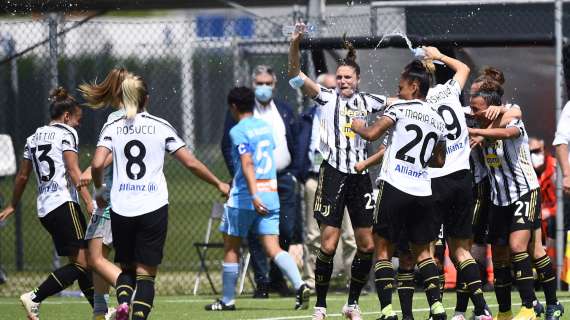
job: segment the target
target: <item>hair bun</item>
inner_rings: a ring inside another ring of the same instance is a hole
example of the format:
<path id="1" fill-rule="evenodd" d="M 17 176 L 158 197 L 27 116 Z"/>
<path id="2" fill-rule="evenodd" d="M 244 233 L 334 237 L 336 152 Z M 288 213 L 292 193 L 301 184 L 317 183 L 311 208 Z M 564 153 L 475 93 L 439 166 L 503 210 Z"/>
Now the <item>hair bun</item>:
<path id="1" fill-rule="evenodd" d="M 490 66 L 486 66 L 482 71 L 481 74 L 492 79 L 498 83 L 498 84 L 503 85 L 505 82 L 505 78 L 503 72 L 496 68 Z"/>
<path id="2" fill-rule="evenodd" d="M 68 93 L 66 89 L 62 87 L 58 87 L 50 91 L 49 95 L 49 99 L 52 101 L 61 101 L 66 99 L 69 97 Z"/>

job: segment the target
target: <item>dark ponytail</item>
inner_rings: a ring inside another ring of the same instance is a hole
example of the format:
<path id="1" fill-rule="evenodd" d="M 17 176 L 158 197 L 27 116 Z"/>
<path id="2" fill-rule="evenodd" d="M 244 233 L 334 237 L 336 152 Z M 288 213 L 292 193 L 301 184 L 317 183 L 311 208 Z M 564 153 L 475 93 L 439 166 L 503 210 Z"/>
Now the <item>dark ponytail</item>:
<path id="1" fill-rule="evenodd" d="M 50 114 L 50 119 L 57 119 L 61 117 L 65 112 L 73 113 L 74 109 L 79 107 L 78 103 L 76 102 L 75 98 L 68 94 L 67 90 L 62 87 L 58 87 L 58 88 L 51 90 L 49 94 L 49 98 L 50 104 L 49 108 Z"/>
<path id="2" fill-rule="evenodd" d="M 357 76 L 360 76 L 360 67 L 356 62 L 356 50 L 351 42 L 346 39 L 346 32 L 343 36 L 343 45 L 344 49 L 348 50 L 347 54 L 345 58 L 340 60 L 338 64 L 337 68 L 343 66 L 348 66 L 354 69 Z"/>
<path id="3" fill-rule="evenodd" d="M 420 60 L 416 59 L 405 66 L 404 70 L 401 75 L 401 78 L 410 82 L 418 81 L 418 83 L 420 94 L 422 98 L 425 98 L 432 84 L 435 70 L 435 66 L 431 60 Z"/>

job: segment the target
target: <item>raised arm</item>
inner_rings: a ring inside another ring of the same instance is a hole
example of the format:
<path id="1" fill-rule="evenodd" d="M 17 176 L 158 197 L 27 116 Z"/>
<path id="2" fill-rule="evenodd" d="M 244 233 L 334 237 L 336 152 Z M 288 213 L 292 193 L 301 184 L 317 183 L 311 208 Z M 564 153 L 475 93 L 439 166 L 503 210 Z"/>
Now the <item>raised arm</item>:
<path id="1" fill-rule="evenodd" d="M 15 179 L 15 182 L 12 194 L 12 198 L 10 203 L 4 210 L 0 212 L 0 221 L 4 221 L 15 212 L 15 209 L 19 203 L 26 186 L 29 179 L 30 174 L 32 170 L 32 162 L 27 159 L 23 159 L 20 164 L 20 167 Z"/>
<path id="2" fill-rule="evenodd" d="M 470 73 L 470 69 L 467 65 L 462 62 L 458 60 L 445 55 L 440 52 L 437 48 L 433 47 L 421 47 L 425 50 L 426 58 L 440 61 L 444 63 L 451 69 L 456 72 L 453 79 L 458 82 L 462 90 L 467 80 Z"/>
<path id="3" fill-rule="evenodd" d="M 300 42 L 304 31 L 306 27 L 303 23 L 298 23 L 295 25 L 295 29 L 291 37 L 288 60 L 288 77 L 291 78 L 299 77 L 303 83 L 301 87 L 300 87 L 303 94 L 312 98 L 318 95 L 320 88 L 315 82 L 308 78 L 305 74 L 300 71 Z"/>
<path id="4" fill-rule="evenodd" d="M 173 155 L 179 162 L 187 168 L 195 175 L 202 180 L 210 184 L 215 187 L 225 196 L 227 196 L 230 188 L 228 184 L 221 181 L 200 161 L 191 154 L 187 147 L 182 147 L 177 150 Z"/>
<path id="5" fill-rule="evenodd" d="M 361 119 L 353 119 L 351 126 L 352 130 L 366 140 L 371 141 L 375 140 L 379 138 L 390 128 L 396 124 L 394 120 L 386 116 L 381 116 L 370 126 L 366 128 L 366 122 Z"/>
<path id="6" fill-rule="evenodd" d="M 510 139 L 516 138 L 520 136 L 520 129 L 516 127 L 511 127 L 507 128 L 489 128 L 485 129 L 471 128 L 468 129 L 471 136 L 480 136 L 489 139 L 499 140 Z"/>

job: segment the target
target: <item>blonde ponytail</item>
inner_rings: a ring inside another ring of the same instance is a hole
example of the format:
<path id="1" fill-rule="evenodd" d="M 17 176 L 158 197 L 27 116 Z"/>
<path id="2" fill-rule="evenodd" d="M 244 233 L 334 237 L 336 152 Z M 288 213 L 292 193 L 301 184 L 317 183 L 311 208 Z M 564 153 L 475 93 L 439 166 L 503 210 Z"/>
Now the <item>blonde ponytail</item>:
<path id="1" fill-rule="evenodd" d="M 88 106 L 95 109 L 101 108 L 110 105 L 118 108 L 121 104 L 122 93 L 121 89 L 121 85 L 124 79 L 133 75 L 124 68 L 113 68 L 102 82 L 98 83 L 95 81 L 91 83 L 84 83 L 79 85 L 78 89 L 86 101 Z"/>
<path id="2" fill-rule="evenodd" d="M 146 85 L 142 77 L 136 76 L 130 76 L 125 78 L 121 85 L 122 93 L 122 99 L 123 103 L 126 113 L 127 118 L 130 119 L 134 118 L 136 114 L 140 111 L 144 109 L 145 100 L 148 93 Z"/>

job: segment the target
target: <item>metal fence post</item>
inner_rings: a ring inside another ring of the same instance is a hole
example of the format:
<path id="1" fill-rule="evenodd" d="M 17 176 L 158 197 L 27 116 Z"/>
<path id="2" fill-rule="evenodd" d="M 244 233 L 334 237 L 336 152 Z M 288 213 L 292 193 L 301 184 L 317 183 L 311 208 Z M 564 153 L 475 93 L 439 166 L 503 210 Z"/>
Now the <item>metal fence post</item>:
<path id="1" fill-rule="evenodd" d="M 556 95 L 555 100 L 555 107 L 556 123 L 558 123 L 560 119 L 560 115 L 563 107 L 562 97 L 563 91 L 563 78 L 562 74 L 563 70 L 562 51 L 563 33 L 562 29 L 563 17 L 562 13 L 563 1 L 561 0 L 556 0 L 554 8 L 555 37 L 556 43 L 555 47 L 556 53 L 556 69 L 555 79 L 556 83 L 555 92 Z M 561 276 L 563 263 L 565 235 L 564 230 L 564 207 L 562 183 L 562 178 L 556 178 L 557 190 L 557 203 L 556 226 L 556 263 L 558 284 L 558 288 L 561 289 Z M 561 167 L 558 165 L 558 177 L 562 177 Z"/>
<path id="2" fill-rule="evenodd" d="M 49 63 L 50 85 L 50 89 L 56 88 L 58 84 L 58 70 L 57 66 L 58 62 L 57 34 L 58 20 L 58 13 L 50 13 L 48 16 L 49 42 Z"/>
<path id="3" fill-rule="evenodd" d="M 188 39 L 184 42 L 181 54 L 182 71 L 181 84 L 182 88 L 183 134 L 183 138 L 190 150 L 194 151 L 195 144 L 194 141 L 194 99 L 193 76 L 193 67 L 192 65 L 193 61 L 194 41 L 196 40 L 194 20 L 189 18 L 189 22 L 185 24 L 188 30 L 187 35 Z"/>

